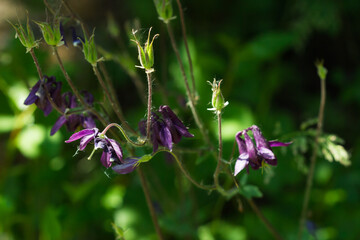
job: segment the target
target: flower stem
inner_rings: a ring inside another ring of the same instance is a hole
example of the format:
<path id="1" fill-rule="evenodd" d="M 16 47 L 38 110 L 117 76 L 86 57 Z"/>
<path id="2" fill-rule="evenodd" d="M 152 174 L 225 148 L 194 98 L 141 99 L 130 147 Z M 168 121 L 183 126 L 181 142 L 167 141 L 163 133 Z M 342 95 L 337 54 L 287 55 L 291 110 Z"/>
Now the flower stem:
<path id="1" fill-rule="evenodd" d="M 135 142 L 129 138 L 126 134 L 124 130 L 119 124 L 115 123 L 112 123 L 107 126 L 106 127 L 100 134 L 101 135 L 105 135 L 108 130 L 112 127 L 117 127 L 124 137 L 128 142 L 135 146 L 143 146 L 145 143 L 145 141 L 141 141 L 140 143 Z"/>
<path id="2" fill-rule="evenodd" d="M 56 47 L 54 47 L 53 50 L 58 62 L 62 72 L 67 82 L 77 98 L 79 99 L 80 103 L 84 106 L 86 110 L 92 113 L 100 120 L 105 127 L 107 124 L 104 118 L 85 102 L 84 100 L 77 89 L 74 85 L 70 77 L 66 71 L 64 67 L 61 59 L 59 55 Z"/>
<path id="3" fill-rule="evenodd" d="M 124 126 L 133 133 L 136 134 L 136 131 L 128 125 L 124 117 L 122 110 L 120 106 L 112 97 L 97 67 L 98 66 L 93 66 L 93 70 L 101 86 L 105 92 L 105 94 L 111 106 L 119 119 Z"/>
<path id="4" fill-rule="evenodd" d="M 282 240 L 283 239 L 279 234 L 274 228 L 268 220 L 263 214 L 252 199 L 247 199 L 248 202 L 251 207 L 255 213 L 260 219 L 264 224 L 269 231 L 273 236 L 274 238 L 278 240 Z"/>
<path id="5" fill-rule="evenodd" d="M 204 190 L 214 190 L 217 188 L 214 186 L 208 185 L 204 185 L 195 181 L 184 167 L 178 157 L 171 151 L 166 149 L 162 149 L 153 154 L 155 155 L 160 152 L 165 152 L 169 153 L 173 156 L 177 163 L 180 169 L 184 174 L 187 179 L 197 187 Z"/>
<path id="6" fill-rule="evenodd" d="M 189 99 L 189 105 L 193 115 L 196 123 L 199 128 L 202 135 L 207 145 L 212 146 L 211 142 L 202 122 L 196 110 L 193 96 L 191 93 L 188 81 L 186 75 L 185 71 L 176 43 L 172 29 L 170 23 L 167 23 L 166 26 L 167 26 L 167 30 L 169 35 L 173 50 L 174 50 L 176 57 L 182 73 L 184 79 L 186 91 L 186 93 Z"/>
<path id="7" fill-rule="evenodd" d="M 182 6 L 180 0 L 177 0 L 177 4 L 179 9 L 181 23 L 183 38 L 187 55 L 189 64 L 190 71 L 192 83 L 193 97 L 195 98 L 196 93 L 195 80 L 194 76 L 193 69 L 192 61 L 188 45 L 187 38 L 185 22 L 184 17 Z"/>
<path id="8" fill-rule="evenodd" d="M 148 186 L 144 175 L 141 169 L 142 168 L 137 168 L 137 172 L 139 175 L 142 187 L 145 197 L 150 213 L 152 220 L 153 223 L 159 240 L 163 240 L 164 239 L 160 228 L 154 207 L 152 203 Z"/>
<path id="9" fill-rule="evenodd" d="M 319 139 L 322 132 L 323 123 L 324 115 L 324 111 L 326 99 L 326 95 L 325 78 L 321 78 L 321 97 L 318 116 L 318 120 L 315 138 L 315 142 L 312 154 L 310 161 L 310 167 L 309 172 L 307 178 L 305 193 L 304 197 L 302 210 L 299 225 L 298 239 L 300 240 L 302 237 L 304 227 L 308 208 L 313 179 L 315 168 L 317 157 L 317 153 L 319 145 Z"/>
<path id="10" fill-rule="evenodd" d="M 151 117 L 152 99 L 152 85 L 151 74 L 150 72 L 146 72 L 148 85 L 148 95 L 147 112 L 147 118 L 146 137 L 149 142 L 150 139 L 150 133 Z"/>
<path id="11" fill-rule="evenodd" d="M 33 59 L 35 65 L 37 69 L 38 74 L 41 81 L 43 80 L 43 74 L 37 58 L 33 49 L 32 50 L 31 48 L 30 53 Z M 55 110 L 62 115 L 63 115 L 63 111 L 57 106 L 50 95 L 48 90 L 45 84 L 44 83 L 44 87 L 46 95 L 50 103 Z"/>
<path id="12" fill-rule="evenodd" d="M 219 191 L 223 191 L 223 190 L 219 183 L 219 176 L 221 168 L 222 162 L 222 135 L 221 118 L 221 112 L 219 112 L 217 113 L 218 129 L 218 139 L 219 144 L 218 151 L 218 158 L 217 165 L 216 169 L 214 173 L 214 182 L 217 189 L 219 189 Z"/>

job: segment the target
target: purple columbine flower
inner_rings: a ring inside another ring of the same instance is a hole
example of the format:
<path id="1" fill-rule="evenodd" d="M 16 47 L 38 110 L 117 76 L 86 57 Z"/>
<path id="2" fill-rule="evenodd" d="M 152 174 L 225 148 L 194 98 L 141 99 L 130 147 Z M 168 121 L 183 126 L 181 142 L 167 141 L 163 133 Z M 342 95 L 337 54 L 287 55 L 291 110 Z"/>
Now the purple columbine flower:
<path id="1" fill-rule="evenodd" d="M 157 113 L 152 112 L 151 121 L 151 130 L 150 128 L 151 134 L 151 141 L 153 145 L 153 151 L 156 152 L 159 145 L 167 148 L 172 150 L 173 144 L 177 144 L 181 139 L 182 136 L 187 137 L 193 137 L 193 135 L 189 133 L 187 129 L 181 121 L 171 109 L 168 106 L 164 105 L 159 107 L 159 111 L 161 114 L 161 118 Z M 146 121 L 144 120 L 139 122 L 139 128 L 142 135 L 146 137 Z"/>
<path id="2" fill-rule="evenodd" d="M 159 107 L 159 111 L 162 115 L 165 123 L 171 133 L 173 143 L 177 144 L 181 139 L 182 136 L 187 137 L 194 137 L 187 129 L 182 122 L 170 108 L 169 106 L 165 105 Z"/>
<path id="3" fill-rule="evenodd" d="M 73 132 L 80 126 L 84 128 L 94 128 L 96 127 L 94 119 L 92 115 L 83 113 L 79 114 L 72 114 L 68 115 L 66 114 L 68 110 L 73 109 L 78 107 L 77 98 L 71 92 L 67 92 L 62 95 L 62 103 L 61 108 L 65 115 L 60 116 L 55 123 L 50 133 L 51 137 L 53 135 L 65 124 L 68 131 Z M 88 92 L 84 91 L 83 93 L 84 97 L 84 101 L 91 106 L 93 103 L 93 95 Z"/>
<path id="4" fill-rule="evenodd" d="M 104 135 L 99 134 L 99 131 L 96 127 L 91 129 L 84 129 L 74 134 L 67 140 L 64 142 L 69 143 L 80 139 L 80 144 L 77 150 L 83 151 L 89 142 L 90 143 L 93 139 L 94 143 L 94 148 L 93 152 L 98 149 L 102 149 L 103 151 L 101 158 L 101 163 L 107 168 L 111 167 L 112 163 L 116 163 L 121 164 L 123 163 L 123 153 L 121 148 L 119 144 L 114 140 Z M 92 153 L 89 158 L 90 159 L 93 153 Z"/>
<path id="5" fill-rule="evenodd" d="M 127 174 L 133 171 L 134 171 L 137 166 L 137 164 L 139 160 L 138 158 L 126 158 L 128 159 L 124 159 L 122 164 L 117 164 L 111 168 L 117 173 L 120 174 Z"/>
<path id="6" fill-rule="evenodd" d="M 239 156 L 235 164 L 235 168 L 234 175 L 235 176 L 242 170 L 249 165 L 255 170 L 263 166 L 264 162 L 270 165 L 277 165 L 277 160 L 271 148 L 272 147 L 287 146 L 291 144 L 291 142 L 287 143 L 276 141 L 267 141 L 263 136 L 259 128 L 255 124 L 253 126 L 240 132 L 236 133 L 236 139 L 238 146 L 239 152 Z M 253 142 L 247 132 L 251 130 L 252 131 L 256 145 L 256 148 Z M 244 139 L 240 138 L 244 135 Z"/>
<path id="7" fill-rule="evenodd" d="M 73 46 L 75 47 L 80 46 L 78 47 L 82 47 L 82 42 L 85 42 L 83 38 L 81 36 L 77 35 L 76 31 L 74 27 L 71 27 L 72 35 Z"/>
<path id="8" fill-rule="evenodd" d="M 62 84 L 61 82 L 57 82 L 54 76 L 48 77 L 49 76 L 44 76 L 42 80 L 41 78 L 32 88 L 28 96 L 24 102 L 25 105 L 30 105 L 34 103 L 43 111 L 45 116 L 48 116 L 52 110 L 52 107 L 50 102 L 47 96 L 46 91 L 47 90 L 50 96 L 54 102 L 57 106 L 61 106 L 61 88 Z"/>

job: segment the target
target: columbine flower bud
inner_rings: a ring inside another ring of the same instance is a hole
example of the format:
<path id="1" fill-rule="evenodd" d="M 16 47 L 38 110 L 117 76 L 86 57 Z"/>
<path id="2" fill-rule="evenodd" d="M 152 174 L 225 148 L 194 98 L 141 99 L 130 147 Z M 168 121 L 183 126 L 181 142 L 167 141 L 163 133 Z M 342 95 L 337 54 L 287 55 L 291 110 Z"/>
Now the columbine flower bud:
<path id="1" fill-rule="evenodd" d="M 175 18 L 173 15 L 173 11 L 172 4 L 171 5 L 172 0 L 154 0 L 155 6 L 160 20 L 167 24 L 169 21 Z"/>
<path id="2" fill-rule="evenodd" d="M 152 68 L 154 64 L 153 42 L 159 35 L 160 34 L 155 34 L 153 37 L 151 43 L 150 40 L 150 36 L 151 30 L 152 28 L 151 27 L 148 34 L 148 38 L 144 46 L 145 47 L 142 47 L 136 37 L 136 31 L 133 30 L 132 32 L 135 39 L 131 40 L 133 41 L 137 44 L 138 48 L 139 56 L 138 56 L 141 66 L 135 66 L 137 67 L 145 69 L 147 73 L 153 72 L 155 70 Z"/>
<path id="3" fill-rule="evenodd" d="M 27 19 L 26 32 L 24 28 L 20 23 L 20 22 L 17 24 L 13 24 L 9 21 L 7 22 L 12 25 L 16 32 L 15 38 L 18 38 L 23 46 L 26 47 L 26 52 L 29 52 L 31 49 L 39 46 L 39 40 L 35 40 L 35 38 L 31 27 L 29 23 L 29 19 L 27 15 Z"/>
<path id="4" fill-rule="evenodd" d="M 59 21 L 55 21 L 55 23 L 51 26 L 49 23 L 45 22 L 38 22 L 34 21 L 40 28 L 43 36 L 46 43 L 51 46 L 58 47 L 64 45 L 64 38 L 62 34 L 61 35 L 60 23 Z"/>
<path id="5" fill-rule="evenodd" d="M 324 61 L 322 60 L 320 61 L 316 61 L 315 66 L 317 67 L 318 75 L 319 76 L 321 80 L 325 80 L 326 78 L 327 73 L 327 69 L 323 66 Z"/>
<path id="6" fill-rule="evenodd" d="M 221 85 L 222 80 L 218 81 L 217 82 L 215 78 L 212 84 L 209 80 L 208 83 L 211 85 L 212 89 L 212 107 L 214 108 L 208 108 L 208 110 L 213 111 L 217 114 L 221 113 L 222 109 L 226 107 L 229 104 L 227 100 L 225 103 L 225 101 L 220 88 L 220 83 Z"/>
<path id="7" fill-rule="evenodd" d="M 86 60 L 94 67 L 97 65 L 97 62 L 102 61 L 105 59 L 102 57 L 98 59 L 97 56 L 97 51 L 94 39 L 94 29 L 93 33 L 89 39 L 88 39 L 85 34 L 85 41 L 84 41 L 80 38 L 78 39 L 82 41 L 83 47 L 83 52 Z"/>

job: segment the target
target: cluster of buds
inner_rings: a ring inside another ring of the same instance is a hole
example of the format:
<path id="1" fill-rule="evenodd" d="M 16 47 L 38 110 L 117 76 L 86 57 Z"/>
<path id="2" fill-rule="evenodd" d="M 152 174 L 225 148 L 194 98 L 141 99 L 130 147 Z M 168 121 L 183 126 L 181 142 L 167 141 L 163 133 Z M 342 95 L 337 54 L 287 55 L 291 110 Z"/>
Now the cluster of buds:
<path id="1" fill-rule="evenodd" d="M 236 134 L 236 139 L 238 147 L 239 152 L 239 156 L 236 162 L 235 167 L 234 176 L 235 176 L 246 167 L 248 171 L 249 164 L 254 170 L 256 170 L 268 164 L 271 165 L 277 165 L 277 161 L 276 157 L 271 148 L 274 147 L 287 146 L 291 144 L 291 142 L 285 143 L 277 141 L 267 141 L 262 134 L 258 126 L 254 125 L 242 131 L 241 131 Z M 252 131 L 253 135 L 256 145 L 256 147 L 248 134 L 247 131 Z M 242 137 L 243 135 L 244 139 Z"/>
<path id="2" fill-rule="evenodd" d="M 150 73 L 154 71 L 153 67 L 154 63 L 154 59 L 153 44 L 154 40 L 159 36 L 159 34 L 155 34 L 150 43 L 150 37 L 151 29 L 153 28 L 150 28 L 148 33 L 148 37 L 146 42 L 145 43 L 144 47 L 142 47 L 140 43 L 137 39 L 136 36 L 136 32 L 138 31 L 132 30 L 132 33 L 135 39 L 131 40 L 136 43 L 138 48 L 138 57 L 140 62 L 140 66 L 135 66 L 139 68 L 145 69 L 146 73 Z"/>

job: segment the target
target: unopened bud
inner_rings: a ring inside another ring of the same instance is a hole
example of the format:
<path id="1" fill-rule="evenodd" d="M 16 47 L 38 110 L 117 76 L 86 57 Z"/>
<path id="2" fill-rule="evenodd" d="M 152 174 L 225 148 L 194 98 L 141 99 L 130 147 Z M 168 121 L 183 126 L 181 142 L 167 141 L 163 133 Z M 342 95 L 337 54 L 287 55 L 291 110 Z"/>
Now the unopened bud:
<path id="1" fill-rule="evenodd" d="M 217 114 L 221 113 L 222 109 L 226 107 L 229 103 L 226 101 L 225 103 L 225 101 L 220 88 L 220 83 L 221 85 L 222 80 L 218 81 L 217 82 L 215 78 L 212 84 L 209 80 L 208 83 L 211 85 L 212 89 L 212 107 L 214 108 L 208 108 L 208 110 L 213 111 Z"/>
<path id="2" fill-rule="evenodd" d="M 154 69 L 152 68 L 154 64 L 154 60 L 153 43 L 155 39 L 159 36 L 159 34 L 155 34 L 150 43 L 150 36 L 151 30 L 152 28 L 151 27 L 148 34 L 148 38 L 144 46 L 145 47 L 142 47 L 136 37 L 136 31 L 133 30 L 133 35 L 135 39 L 131 40 L 133 41 L 137 44 L 139 56 L 138 56 L 140 63 L 141 66 L 135 66 L 137 67 L 145 69 L 146 72 L 149 73 L 154 71 Z"/>
<path id="3" fill-rule="evenodd" d="M 60 23 L 61 22 L 57 21 L 52 25 L 46 22 L 38 22 L 34 21 L 40 28 L 44 39 L 47 44 L 51 46 L 58 47 L 64 45 L 64 37 L 61 32 L 60 27 Z"/>
<path id="4" fill-rule="evenodd" d="M 154 0 L 155 6 L 160 20 L 167 24 L 169 21 L 175 18 L 173 15 L 173 11 L 172 4 L 171 5 L 172 0 Z"/>
<path id="5" fill-rule="evenodd" d="M 82 41 L 84 57 L 94 68 L 97 64 L 97 62 L 102 61 L 105 59 L 103 58 L 99 58 L 98 60 L 96 45 L 95 46 L 94 35 L 94 29 L 93 33 L 89 39 L 88 39 L 85 34 L 85 38 L 84 42 L 80 37 L 79 40 Z"/>
<path id="6" fill-rule="evenodd" d="M 315 66 L 317 67 L 318 77 L 319 75 L 320 79 L 325 80 L 326 78 L 327 73 L 327 69 L 323 66 L 324 62 L 323 60 L 319 60 L 315 62 Z"/>

